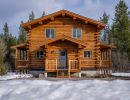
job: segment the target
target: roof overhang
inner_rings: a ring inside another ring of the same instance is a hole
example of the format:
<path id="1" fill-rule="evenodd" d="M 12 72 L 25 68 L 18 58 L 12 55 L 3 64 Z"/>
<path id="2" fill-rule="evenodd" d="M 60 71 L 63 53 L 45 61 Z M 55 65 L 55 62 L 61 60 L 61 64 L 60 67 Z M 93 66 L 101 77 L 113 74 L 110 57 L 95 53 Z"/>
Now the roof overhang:
<path id="1" fill-rule="evenodd" d="M 47 20 L 53 20 L 56 18 L 54 17 L 61 16 L 66 16 L 66 15 L 71 17 L 75 20 L 77 20 L 77 19 L 82 21 L 86 24 L 88 24 L 89 23 L 97 26 L 97 28 L 101 28 L 99 29 L 105 28 L 106 25 L 103 23 L 99 21 L 88 18 L 75 13 L 65 10 L 61 10 L 56 12 L 45 16 L 34 20 L 32 21 L 30 21 L 26 23 L 21 24 L 22 27 L 29 30 L 29 28 L 30 30 L 32 26 L 36 24 L 42 25 L 40 24 L 42 24 Z"/>
<path id="2" fill-rule="evenodd" d="M 16 45 L 10 47 L 13 49 L 28 49 L 28 47 L 26 43 L 23 43 L 21 44 Z"/>
<path id="3" fill-rule="evenodd" d="M 87 45 L 80 40 L 75 39 L 63 34 L 61 35 L 60 35 L 57 37 L 53 39 L 47 41 L 43 43 L 40 47 L 44 47 L 49 44 L 56 42 L 60 40 L 65 41 L 66 40 L 75 44 L 77 44 L 83 47 L 87 47 L 85 46 Z"/>
<path id="4" fill-rule="evenodd" d="M 117 47 L 113 45 L 109 45 L 107 44 L 101 43 L 100 45 L 100 49 L 112 49 Z"/>

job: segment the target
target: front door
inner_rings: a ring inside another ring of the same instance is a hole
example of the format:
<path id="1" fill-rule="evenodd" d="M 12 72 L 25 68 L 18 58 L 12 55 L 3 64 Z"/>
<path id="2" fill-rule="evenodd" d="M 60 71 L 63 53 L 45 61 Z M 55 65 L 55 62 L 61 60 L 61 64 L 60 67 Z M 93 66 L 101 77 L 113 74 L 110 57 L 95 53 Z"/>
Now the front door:
<path id="1" fill-rule="evenodd" d="M 67 51 L 65 50 L 59 50 L 59 68 L 62 69 L 66 69 L 67 67 Z"/>

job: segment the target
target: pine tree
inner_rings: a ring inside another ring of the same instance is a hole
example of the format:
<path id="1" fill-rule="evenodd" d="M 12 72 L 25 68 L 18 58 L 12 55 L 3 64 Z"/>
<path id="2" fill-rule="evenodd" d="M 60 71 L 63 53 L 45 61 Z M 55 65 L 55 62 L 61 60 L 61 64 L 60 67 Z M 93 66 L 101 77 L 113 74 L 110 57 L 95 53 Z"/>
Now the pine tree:
<path id="1" fill-rule="evenodd" d="M 114 21 L 112 26 L 111 33 L 111 37 L 113 40 L 113 41 L 117 47 L 118 53 L 118 54 L 114 59 L 118 60 L 117 61 L 117 65 L 122 67 L 123 66 L 126 64 L 126 58 L 129 57 L 130 57 L 130 24 L 129 15 L 128 8 L 124 1 L 122 0 L 120 0 L 116 7 L 115 8 L 115 17 L 113 21 Z"/>
<path id="2" fill-rule="evenodd" d="M 31 21 L 35 19 L 35 15 L 33 11 L 32 11 L 30 15 L 29 13 L 29 21 Z"/>
<path id="3" fill-rule="evenodd" d="M 9 35 L 9 31 L 8 24 L 6 22 L 3 28 L 3 37 L 1 38 L 3 38 L 4 52 L 3 51 L 4 55 L 3 53 L 4 57 L 3 55 L 4 61 L 4 63 L 6 67 L 10 67 L 10 61 L 9 63 L 10 53 L 8 43 Z"/>
<path id="4" fill-rule="evenodd" d="M 19 29 L 18 44 L 22 43 L 26 43 L 27 41 L 27 39 L 26 34 L 27 36 L 27 31 L 25 29 L 20 26 Z M 21 25 L 23 22 L 24 21 L 21 21 Z"/>
<path id="5" fill-rule="evenodd" d="M 101 40 L 106 42 L 109 43 L 109 29 L 110 31 L 108 23 L 109 19 L 109 15 L 106 14 L 106 12 L 104 12 L 102 17 L 100 17 L 100 21 L 104 23 L 105 25 L 106 23 L 106 25 L 105 29 L 102 30 L 101 35 Z"/>
<path id="6" fill-rule="evenodd" d="M 8 36 L 9 32 L 9 30 L 7 22 L 6 22 L 3 29 L 4 31 L 4 36 Z"/>
<path id="7" fill-rule="evenodd" d="M 104 24 L 108 24 L 109 19 L 109 15 L 106 14 L 106 12 L 104 12 L 102 17 L 100 17 L 100 21 L 104 23 Z"/>
<path id="8" fill-rule="evenodd" d="M 3 75 L 7 73 L 6 66 L 5 68 L 4 61 L 4 52 L 5 48 L 3 39 L 2 38 L 1 36 L 0 38 L 0 75 Z"/>
<path id="9" fill-rule="evenodd" d="M 12 52 L 10 48 L 10 46 L 17 44 L 16 43 L 16 38 L 10 33 L 9 32 L 9 28 L 7 23 L 5 23 L 3 30 L 3 35 L 1 36 L 3 43 L 4 48 L 3 52 L 4 50 L 3 55 L 3 57 L 4 61 L 3 59 L 5 67 L 9 70 L 13 69 L 12 68 L 12 65 L 14 65 L 12 59 Z"/>
<path id="10" fill-rule="evenodd" d="M 46 14 L 45 13 L 45 11 L 43 11 L 42 16 L 43 18 Z"/>
<path id="11" fill-rule="evenodd" d="M 118 47 L 122 53 L 124 50 L 125 52 L 129 49 L 128 45 L 129 47 L 130 39 L 130 28 L 129 30 L 130 26 L 129 17 L 128 8 L 124 1 L 122 0 L 120 0 L 119 4 L 116 6 L 115 11 L 116 11 L 115 14 L 114 22 L 112 26 L 112 30 L 111 31 L 114 42 Z"/>

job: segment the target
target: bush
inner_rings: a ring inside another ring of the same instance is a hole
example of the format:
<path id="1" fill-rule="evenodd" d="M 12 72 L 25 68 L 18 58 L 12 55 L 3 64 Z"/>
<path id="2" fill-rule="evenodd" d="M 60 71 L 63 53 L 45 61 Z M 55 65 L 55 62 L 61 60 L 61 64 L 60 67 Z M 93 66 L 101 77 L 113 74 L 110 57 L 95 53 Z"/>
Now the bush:
<path id="1" fill-rule="evenodd" d="M 4 67 L 0 67 L 0 75 L 3 75 L 7 73 L 7 69 Z"/>

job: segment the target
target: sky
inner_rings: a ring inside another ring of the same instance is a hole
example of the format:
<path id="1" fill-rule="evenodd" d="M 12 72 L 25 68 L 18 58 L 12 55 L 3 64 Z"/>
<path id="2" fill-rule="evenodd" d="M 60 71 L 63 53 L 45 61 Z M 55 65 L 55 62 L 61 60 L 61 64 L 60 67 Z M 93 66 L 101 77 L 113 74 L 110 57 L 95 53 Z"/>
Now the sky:
<path id="1" fill-rule="evenodd" d="M 48 14 L 64 9 L 71 11 L 75 13 L 80 14 L 87 17 L 97 20 L 99 20 L 99 19 L 103 14 L 105 12 L 110 15 L 110 23 L 112 23 L 112 19 L 114 18 L 115 7 L 119 1 L 120 0 L 0 0 L 0 32 L 2 32 L 4 23 L 7 22 L 8 22 L 9 27 L 10 31 L 12 34 L 17 36 L 18 35 L 18 31 L 19 25 L 21 21 L 27 22 L 29 17 L 29 12 L 30 14 L 33 10 L 35 14 L 36 19 L 37 18 L 41 17 L 41 16 L 44 10 L 45 11 L 47 15 Z M 124 0 L 129 8 L 130 11 L 130 0 Z"/>

